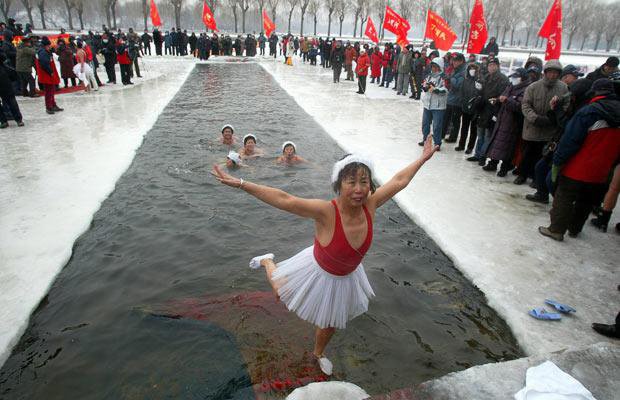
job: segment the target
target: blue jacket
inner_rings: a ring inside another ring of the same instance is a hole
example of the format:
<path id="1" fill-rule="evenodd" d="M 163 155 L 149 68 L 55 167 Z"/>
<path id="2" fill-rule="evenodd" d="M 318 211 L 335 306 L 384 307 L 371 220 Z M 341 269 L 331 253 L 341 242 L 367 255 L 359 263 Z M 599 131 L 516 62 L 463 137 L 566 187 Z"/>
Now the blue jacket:
<path id="1" fill-rule="evenodd" d="M 464 63 L 457 68 L 459 69 L 455 69 L 450 77 L 449 82 L 450 82 L 448 95 L 447 100 L 448 105 L 457 107 L 462 108 L 462 91 L 463 85 L 465 78 L 465 72 L 466 64 Z"/>
<path id="2" fill-rule="evenodd" d="M 51 55 L 44 47 L 40 47 L 37 53 L 37 55 L 39 62 L 39 66 L 46 72 L 51 75 L 52 74 L 52 70 L 50 64 L 52 61 Z"/>

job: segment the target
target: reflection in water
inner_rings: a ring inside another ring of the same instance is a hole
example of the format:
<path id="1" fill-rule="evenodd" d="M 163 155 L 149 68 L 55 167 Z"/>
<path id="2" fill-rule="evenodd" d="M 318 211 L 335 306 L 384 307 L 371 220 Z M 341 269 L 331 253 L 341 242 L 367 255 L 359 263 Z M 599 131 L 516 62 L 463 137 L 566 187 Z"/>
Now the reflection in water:
<path id="1" fill-rule="evenodd" d="M 233 173 L 251 181 L 268 184 L 306 198 L 332 198 L 329 180 L 332 163 L 344 154 L 305 112 L 256 64 L 241 65 L 199 65 L 149 133 L 129 169 L 117 183 L 116 188 L 95 215 L 90 229 L 76 242 L 72 258 L 53 285 L 45 303 L 34 313 L 27 331 L 0 372 L 0 397 L 8 399 L 39 399 L 182 398 L 186 399 L 223 398 L 283 397 L 293 386 L 324 378 L 307 355 L 312 349 L 312 328 L 275 302 L 262 272 L 249 270 L 246 263 L 254 255 L 274 252 L 280 261 L 312 243 L 313 224 L 262 204 L 243 192 L 219 185 L 210 174 L 211 165 L 223 161 L 228 150 L 214 144 L 213 139 L 225 123 L 234 124 L 238 138 L 249 132 L 257 133 L 266 156 Z M 485 304 L 484 296 L 465 279 L 429 237 L 398 209 L 391 201 L 376 213 L 374 243 L 364 261 L 376 298 L 371 301 L 369 312 L 353 320 L 344 332 L 338 332 L 327 351 L 339 379 L 353 382 L 372 394 L 385 393 L 477 364 L 515 358 L 521 354 L 505 323 Z M 293 140 L 308 164 L 293 167 L 277 166 L 274 161 L 284 140 Z"/>

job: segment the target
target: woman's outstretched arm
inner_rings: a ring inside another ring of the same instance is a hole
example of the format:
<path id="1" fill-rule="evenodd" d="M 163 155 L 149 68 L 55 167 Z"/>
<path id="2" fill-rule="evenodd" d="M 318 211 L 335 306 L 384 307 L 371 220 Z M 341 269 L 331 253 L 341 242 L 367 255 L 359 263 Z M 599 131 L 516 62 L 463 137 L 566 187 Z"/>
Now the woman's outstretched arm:
<path id="1" fill-rule="evenodd" d="M 213 170 L 213 174 L 217 180 L 226 185 L 243 190 L 260 200 L 272 206 L 277 208 L 305 218 L 311 218 L 321 222 L 328 213 L 330 205 L 327 201 L 316 199 L 305 199 L 291 195 L 284 191 L 264 185 L 255 184 L 232 176 L 224 172 L 218 165 L 214 165 Z"/>
<path id="2" fill-rule="evenodd" d="M 423 152 L 419 159 L 410 164 L 396 174 L 385 184 L 379 187 L 369 199 L 370 204 L 374 206 L 375 209 L 379 207 L 389 200 L 408 185 L 421 167 L 432 157 L 434 153 L 438 150 L 439 146 L 433 146 L 431 134 L 430 134 L 425 142 Z"/>

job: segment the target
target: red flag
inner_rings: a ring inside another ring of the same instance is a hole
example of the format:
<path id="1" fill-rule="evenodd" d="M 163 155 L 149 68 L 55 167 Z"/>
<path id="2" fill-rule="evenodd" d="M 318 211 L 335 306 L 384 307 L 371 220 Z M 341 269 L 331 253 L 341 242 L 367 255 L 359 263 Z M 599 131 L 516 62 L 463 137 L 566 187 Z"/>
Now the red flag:
<path id="1" fill-rule="evenodd" d="M 456 33 L 451 28 L 443 18 L 429 9 L 428 12 L 426 27 L 426 31 L 424 37 L 432 39 L 438 49 L 446 51 L 451 49 L 452 45 L 457 37 Z"/>
<path id="2" fill-rule="evenodd" d="M 213 14 L 210 8 L 207 4 L 206 0 L 204 0 L 203 5 L 202 20 L 206 27 L 214 31 L 218 31 L 215 19 Z"/>
<path id="3" fill-rule="evenodd" d="M 269 37 L 273 31 L 274 31 L 276 26 L 270 18 L 265 10 L 263 10 L 263 26 L 266 36 Z"/>
<path id="4" fill-rule="evenodd" d="M 372 17 L 368 17 L 367 25 L 364 34 L 375 43 L 379 43 L 377 32 L 374 24 L 371 18 Z"/>
<path id="5" fill-rule="evenodd" d="M 161 21 L 156 4 L 155 4 L 154 0 L 151 0 L 150 5 L 150 18 L 151 16 L 152 25 L 156 27 L 162 25 Z"/>
<path id="6" fill-rule="evenodd" d="M 487 40 L 488 36 L 487 25 L 484 16 L 484 12 L 482 0 L 475 0 L 475 2 L 470 19 L 470 30 L 467 48 L 467 52 L 471 54 L 480 54 Z"/>
<path id="7" fill-rule="evenodd" d="M 555 59 L 559 59 L 561 54 L 562 36 L 562 9 L 561 0 L 555 0 L 545 21 L 538 34 L 539 37 L 547 38 L 547 44 L 545 56 L 545 60 Z"/>
<path id="8" fill-rule="evenodd" d="M 386 6 L 384 22 L 383 27 L 397 36 L 397 43 L 399 40 L 403 41 L 407 41 L 407 35 L 410 28 L 410 25 L 407 20 L 403 18 L 388 6 Z"/>

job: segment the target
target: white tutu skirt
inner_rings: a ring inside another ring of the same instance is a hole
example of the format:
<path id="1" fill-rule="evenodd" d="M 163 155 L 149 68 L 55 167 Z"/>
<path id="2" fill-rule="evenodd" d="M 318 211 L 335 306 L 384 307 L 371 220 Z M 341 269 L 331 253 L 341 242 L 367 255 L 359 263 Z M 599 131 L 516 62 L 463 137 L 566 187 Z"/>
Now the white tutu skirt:
<path id="1" fill-rule="evenodd" d="M 348 321 L 367 311 L 370 298 L 375 296 L 361 263 L 353 272 L 345 276 L 339 276 L 328 273 L 319 266 L 313 255 L 313 246 L 310 246 L 289 259 L 278 263 L 272 277 L 277 286 L 280 298 L 290 311 L 294 312 L 302 319 L 322 328 L 332 327 L 344 329 Z"/>

